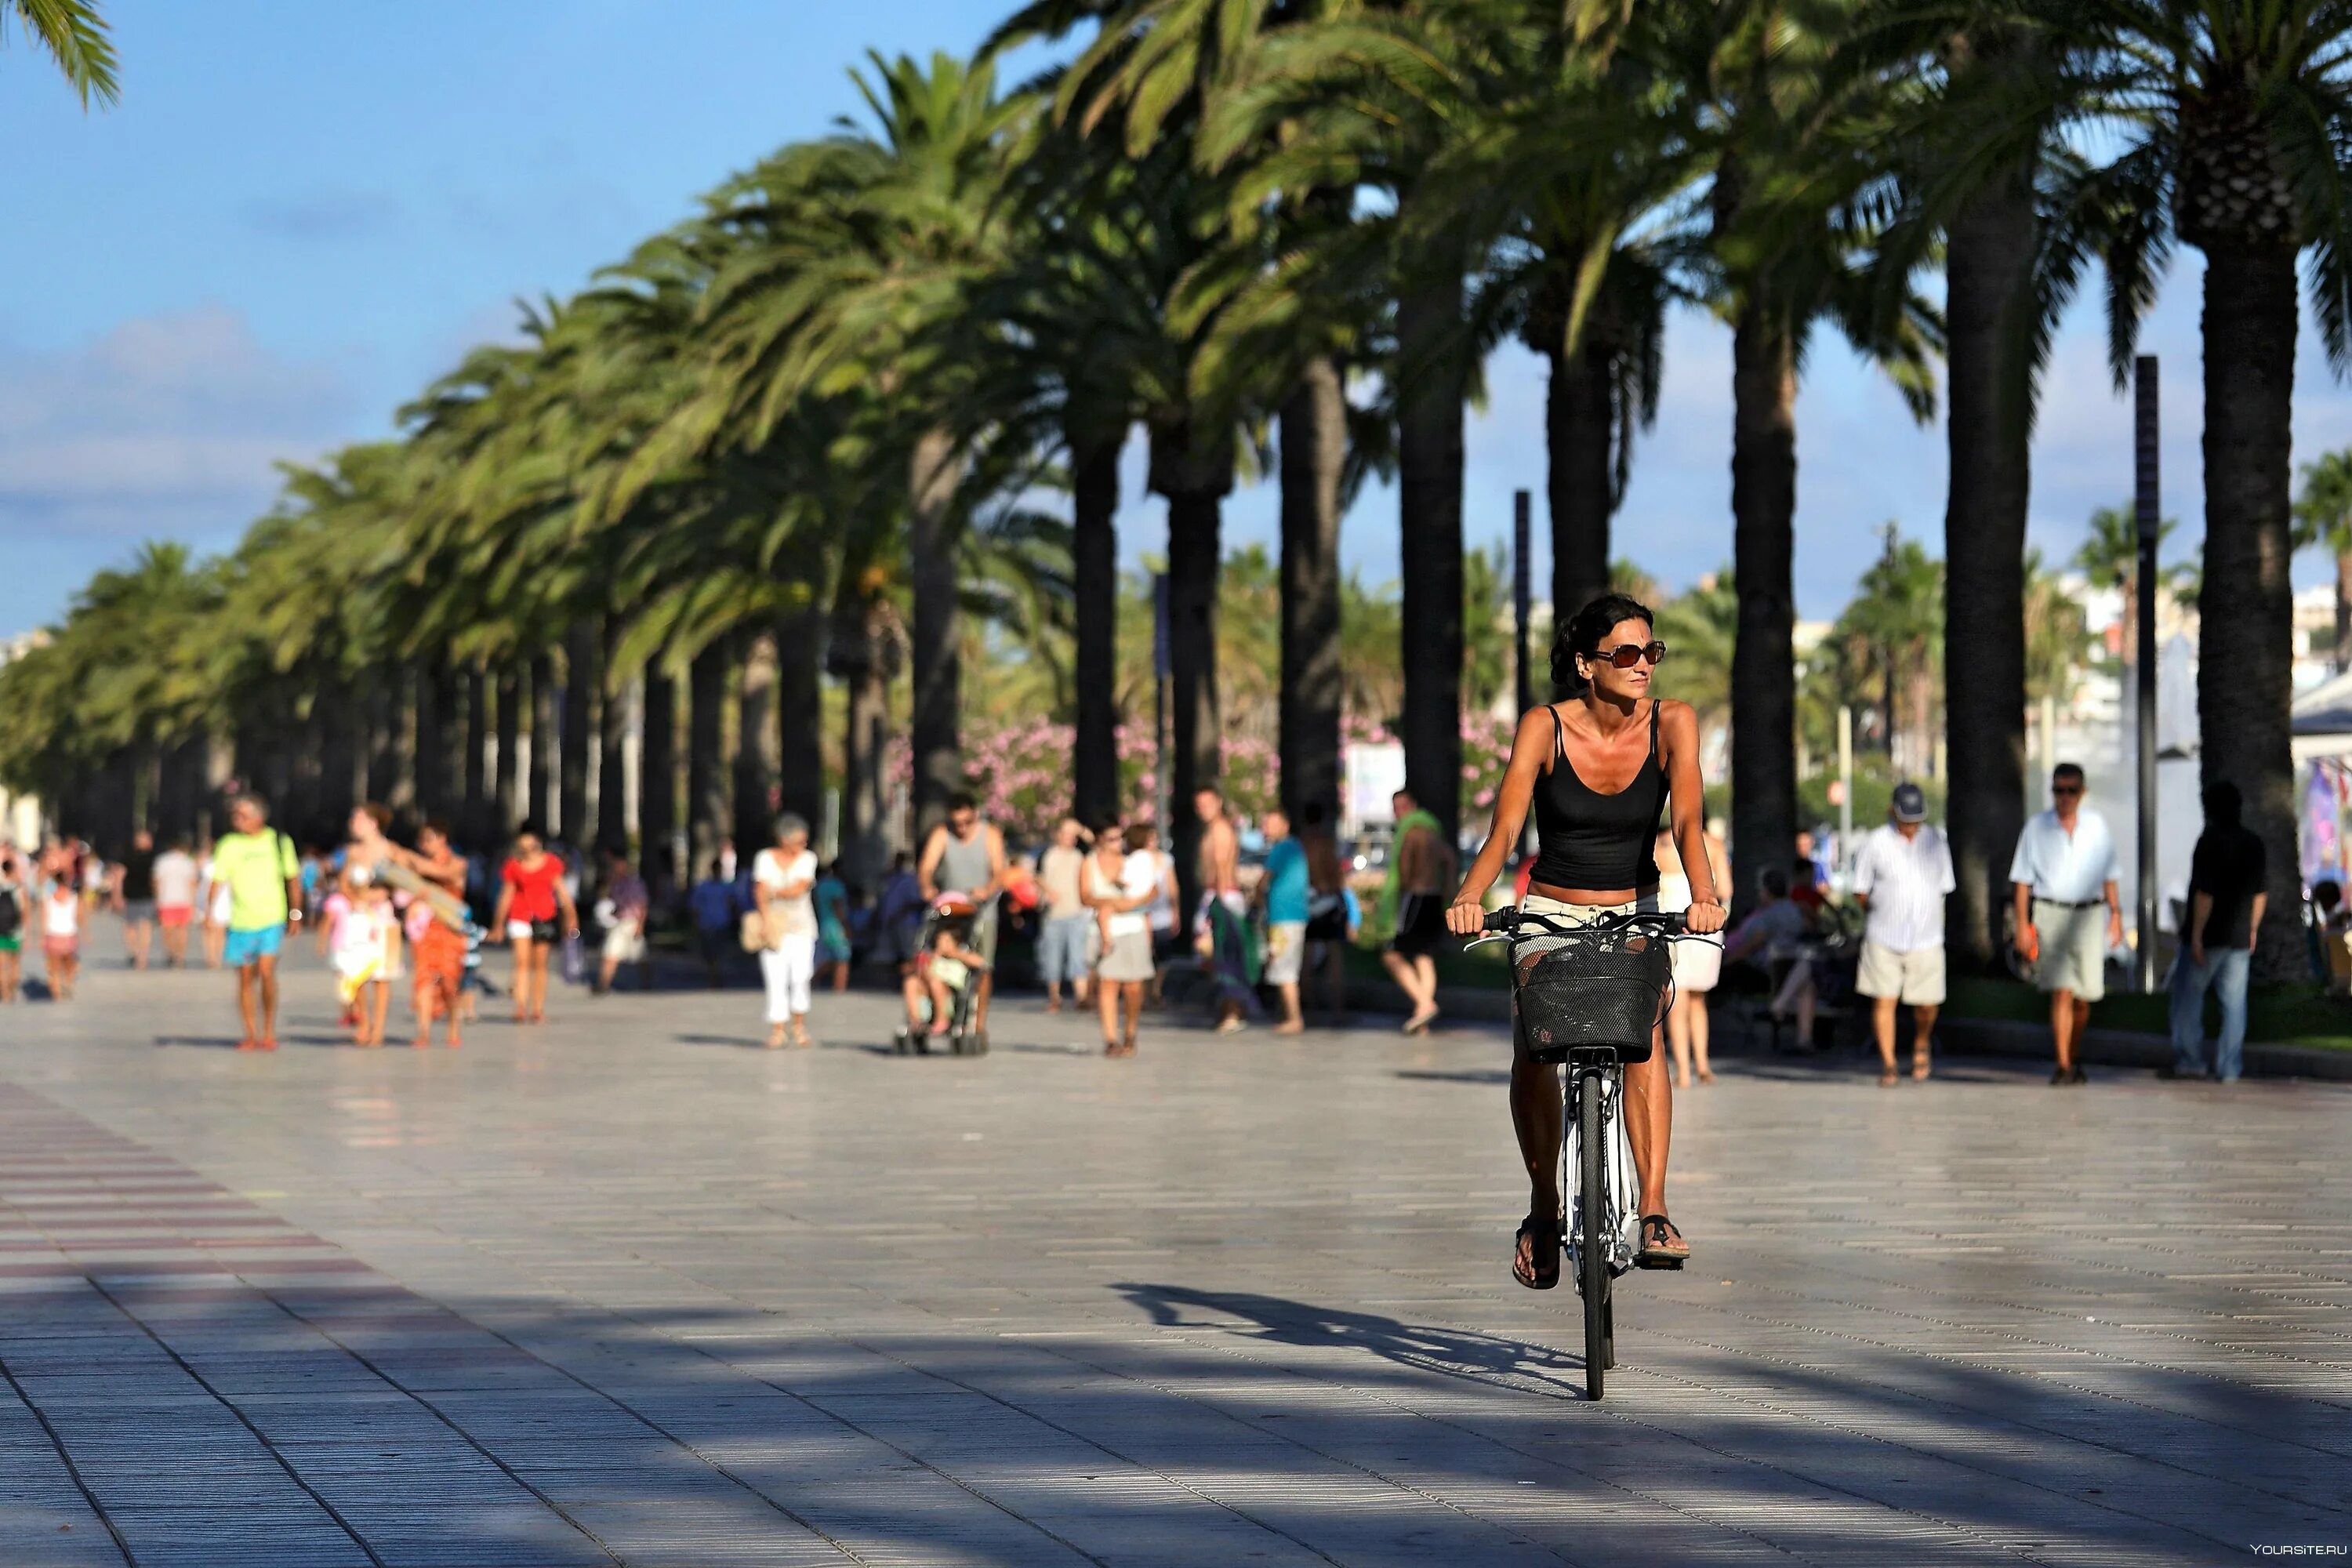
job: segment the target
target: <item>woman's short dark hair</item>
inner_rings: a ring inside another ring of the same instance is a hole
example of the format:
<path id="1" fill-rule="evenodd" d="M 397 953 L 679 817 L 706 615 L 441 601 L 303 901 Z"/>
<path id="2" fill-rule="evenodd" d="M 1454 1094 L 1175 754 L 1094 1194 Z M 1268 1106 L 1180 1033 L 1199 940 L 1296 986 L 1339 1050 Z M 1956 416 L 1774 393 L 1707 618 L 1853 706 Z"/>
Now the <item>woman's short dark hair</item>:
<path id="1" fill-rule="evenodd" d="M 1575 668 L 1577 657 L 1592 658 L 1598 654 L 1602 638 L 1616 626 L 1627 620 L 1637 620 L 1654 626 L 1654 615 L 1651 608 L 1627 595 L 1613 592 L 1592 600 L 1561 626 L 1556 637 L 1552 656 L 1552 678 L 1555 686 L 1565 691 L 1580 694 L 1587 683 Z"/>

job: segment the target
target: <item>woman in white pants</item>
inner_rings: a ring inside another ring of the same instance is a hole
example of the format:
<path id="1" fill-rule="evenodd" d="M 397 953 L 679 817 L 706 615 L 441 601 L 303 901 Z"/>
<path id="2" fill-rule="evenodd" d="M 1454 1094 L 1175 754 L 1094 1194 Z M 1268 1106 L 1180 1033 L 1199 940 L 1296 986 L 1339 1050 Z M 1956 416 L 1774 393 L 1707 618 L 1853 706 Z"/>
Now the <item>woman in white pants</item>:
<path id="1" fill-rule="evenodd" d="M 814 1044 L 803 1022 L 810 1007 L 818 924 L 812 896 L 818 863 L 809 846 L 809 826 L 802 816 L 788 813 L 776 819 L 774 847 L 759 851 L 753 868 L 753 892 L 761 918 L 765 944 L 759 954 L 766 994 L 770 1049 L 781 1048 L 787 1041 L 804 1048 Z"/>

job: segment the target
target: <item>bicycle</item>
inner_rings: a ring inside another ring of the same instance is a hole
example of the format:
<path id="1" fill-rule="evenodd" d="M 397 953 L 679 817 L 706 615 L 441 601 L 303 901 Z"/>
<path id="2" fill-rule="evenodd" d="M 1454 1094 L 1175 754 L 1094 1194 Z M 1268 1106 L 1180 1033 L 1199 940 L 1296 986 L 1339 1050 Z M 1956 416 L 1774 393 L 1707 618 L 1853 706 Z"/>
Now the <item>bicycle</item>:
<path id="1" fill-rule="evenodd" d="M 1638 1184 L 1623 1116 L 1624 1064 L 1646 1059 L 1671 1000 L 1671 943 L 1685 928 L 1679 914 L 1633 912 L 1575 925 L 1515 908 L 1490 912 L 1472 947 L 1495 940 L 1510 941 L 1515 1031 L 1526 1040 L 1530 1060 L 1566 1066 L 1561 1177 L 1567 1230 L 1562 1247 L 1582 1300 L 1587 1397 L 1599 1402 L 1613 1354 L 1613 1279 L 1633 1267 L 1636 1249 L 1631 1230 L 1638 1218 Z M 1560 944 L 1520 955 L 1521 928 L 1531 926 Z"/>

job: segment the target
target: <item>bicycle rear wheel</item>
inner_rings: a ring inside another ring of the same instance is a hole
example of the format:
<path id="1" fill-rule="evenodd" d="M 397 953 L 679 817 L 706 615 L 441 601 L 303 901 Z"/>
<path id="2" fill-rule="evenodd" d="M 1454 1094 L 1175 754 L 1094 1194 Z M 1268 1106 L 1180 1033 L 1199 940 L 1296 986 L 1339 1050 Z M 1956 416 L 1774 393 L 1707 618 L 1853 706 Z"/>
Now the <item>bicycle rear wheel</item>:
<path id="1" fill-rule="evenodd" d="M 1577 1255 L 1584 1321 L 1584 1356 L 1589 1399 L 1598 1402 L 1603 1395 L 1604 1372 L 1613 1360 L 1611 1300 L 1612 1280 L 1603 1233 L 1607 1226 L 1608 1198 L 1605 1137 L 1609 1128 L 1603 1115 L 1604 1076 L 1599 1068 L 1587 1068 L 1579 1075 L 1577 1099 L 1580 1154 L 1577 1200 L 1580 1243 Z"/>

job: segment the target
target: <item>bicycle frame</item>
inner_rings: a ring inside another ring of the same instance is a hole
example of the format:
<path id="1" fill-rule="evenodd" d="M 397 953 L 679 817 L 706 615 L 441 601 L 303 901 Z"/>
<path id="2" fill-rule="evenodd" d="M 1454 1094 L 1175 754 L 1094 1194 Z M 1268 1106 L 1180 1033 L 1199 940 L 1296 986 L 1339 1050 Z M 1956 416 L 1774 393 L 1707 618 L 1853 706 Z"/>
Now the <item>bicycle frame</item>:
<path id="1" fill-rule="evenodd" d="M 1624 1069 L 1612 1052 L 1577 1052 L 1566 1065 L 1563 1145 L 1559 1178 L 1569 1230 L 1567 1250 L 1570 1276 L 1581 1286 L 1581 1276 L 1573 1266 L 1580 1261 L 1583 1240 L 1579 1188 L 1581 1152 L 1580 1120 L 1580 1096 L 1594 1085 L 1601 1097 L 1601 1121 L 1609 1142 L 1604 1153 L 1608 1189 L 1604 1196 L 1608 1228 L 1601 1239 L 1603 1258 L 1613 1278 L 1632 1269 L 1636 1250 L 1635 1229 L 1638 1223 L 1638 1184 L 1623 1113 Z"/>

